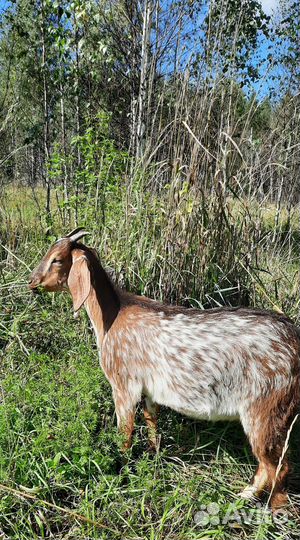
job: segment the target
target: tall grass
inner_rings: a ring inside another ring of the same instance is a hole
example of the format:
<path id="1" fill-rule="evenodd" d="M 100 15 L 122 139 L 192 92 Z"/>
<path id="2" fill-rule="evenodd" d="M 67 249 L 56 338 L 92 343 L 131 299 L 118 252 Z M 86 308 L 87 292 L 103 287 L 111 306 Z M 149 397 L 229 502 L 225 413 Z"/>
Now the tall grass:
<path id="1" fill-rule="evenodd" d="M 261 509 L 238 501 L 236 495 L 252 475 L 255 465 L 239 425 L 196 423 L 166 410 L 162 412 L 159 424 L 162 440 L 162 451 L 152 459 L 146 452 L 147 439 L 144 425 L 139 414 L 133 448 L 125 460 L 120 456 L 110 389 L 99 367 L 94 339 L 84 313 L 77 322 L 73 320 L 70 299 L 65 295 L 46 295 L 32 297 L 27 289 L 28 272 L 38 261 L 54 238 L 65 233 L 59 210 L 54 210 L 51 229 L 27 190 L 10 189 L 1 203 L 1 310 L 0 333 L 1 356 L 0 459 L 0 526 L 4 538 L 31 540 L 52 536 L 58 539 L 149 539 L 157 540 L 215 538 L 270 538 L 298 537 L 300 528 L 296 515 L 299 499 L 297 489 L 291 500 L 291 516 L 275 523 L 270 517 L 260 524 Z M 242 303 L 284 310 L 296 320 L 299 315 L 298 285 L 299 271 L 296 248 L 298 229 L 298 216 L 282 204 L 278 220 L 276 204 L 247 198 L 224 197 L 223 192 L 205 194 L 197 189 L 184 187 L 176 179 L 158 192 L 147 192 L 141 185 L 148 180 L 138 178 L 130 190 L 121 185 L 111 201 L 108 196 L 104 221 L 95 219 L 93 212 L 94 200 L 80 209 L 91 234 L 88 243 L 98 248 L 105 265 L 113 269 L 122 286 L 156 298 L 201 307 Z M 203 527 L 194 516 L 213 502 L 218 504 L 218 521 L 211 520 Z M 249 524 L 239 524 L 236 516 L 243 511 L 252 516 Z M 291 491 L 297 486 L 299 473 L 296 466 Z M 44 192 L 38 194 L 41 207 Z"/>

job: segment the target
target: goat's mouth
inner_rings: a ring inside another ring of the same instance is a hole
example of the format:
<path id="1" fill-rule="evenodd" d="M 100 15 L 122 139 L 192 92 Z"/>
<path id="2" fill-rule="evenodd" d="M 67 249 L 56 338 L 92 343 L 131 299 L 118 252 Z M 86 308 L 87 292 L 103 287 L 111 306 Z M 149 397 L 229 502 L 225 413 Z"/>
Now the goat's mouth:
<path id="1" fill-rule="evenodd" d="M 28 284 L 28 285 L 30 289 L 33 294 L 39 294 L 40 290 L 38 289 L 40 289 L 40 285 L 36 283 L 30 281 Z"/>
<path id="2" fill-rule="evenodd" d="M 31 291 L 33 295 L 37 295 L 40 294 L 41 291 L 40 291 L 38 287 L 34 287 L 33 289 L 31 286 Z"/>

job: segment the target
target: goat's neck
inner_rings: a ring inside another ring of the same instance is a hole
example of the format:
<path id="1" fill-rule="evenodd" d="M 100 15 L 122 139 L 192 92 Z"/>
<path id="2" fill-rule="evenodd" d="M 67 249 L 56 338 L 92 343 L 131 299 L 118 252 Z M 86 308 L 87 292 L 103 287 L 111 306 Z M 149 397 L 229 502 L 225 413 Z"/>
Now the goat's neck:
<path id="1" fill-rule="evenodd" d="M 91 290 L 85 304 L 86 310 L 91 321 L 96 336 L 98 348 L 101 348 L 103 340 L 106 334 L 116 318 L 120 308 L 120 300 L 117 293 L 114 289 L 105 271 L 98 262 L 96 269 L 94 266 L 92 273 Z"/>

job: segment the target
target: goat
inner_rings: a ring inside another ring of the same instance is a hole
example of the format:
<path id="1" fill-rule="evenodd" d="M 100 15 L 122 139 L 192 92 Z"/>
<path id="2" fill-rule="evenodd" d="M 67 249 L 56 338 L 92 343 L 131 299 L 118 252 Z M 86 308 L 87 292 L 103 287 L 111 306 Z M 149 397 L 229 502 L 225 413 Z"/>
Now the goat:
<path id="1" fill-rule="evenodd" d="M 246 499 L 260 494 L 266 489 L 271 490 L 271 505 L 274 510 L 285 505 L 287 501 L 286 481 L 289 467 L 283 448 L 291 426 L 299 411 L 300 397 L 300 331 L 289 318 L 275 312 L 242 308 L 222 308 L 203 310 L 165 305 L 145 297 L 134 295 L 118 289 L 112 282 L 103 268 L 95 251 L 78 242 L 87 233 L 79 227 L 52 246 L 32 274 L 29 286 L 33 291 L 42 285 L 48 292 L 69 289 L 72 296 L 75 315 L 84 304 L 94 330 L 102 368 L 112 388 L 118 426 L 125 436 L 125 449 L 130 447 L 137 402 L 144 396 L 144 413 L 152 445 L 156 447 L 157 405 L 164 405 L 190 417 L 209 420 L 228 419 L 239 419 L 248 438 L 254 454 L 258 461 L 258 467 L 252 482 L 240 495 Z M 282 466 L 277 470 L 279 461 Z"/>

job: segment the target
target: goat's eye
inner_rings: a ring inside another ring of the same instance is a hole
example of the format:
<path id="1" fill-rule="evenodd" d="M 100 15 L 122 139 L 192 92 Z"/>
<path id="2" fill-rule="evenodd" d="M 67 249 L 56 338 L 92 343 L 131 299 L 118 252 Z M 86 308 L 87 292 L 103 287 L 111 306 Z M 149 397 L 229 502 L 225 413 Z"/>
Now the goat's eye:
<path id="1" fill-rule="evenodd" d="M 62 261 L 58 259 L 56 259 L 56 258 L 52 260 L 51 264 L 62 264 Z"/>

